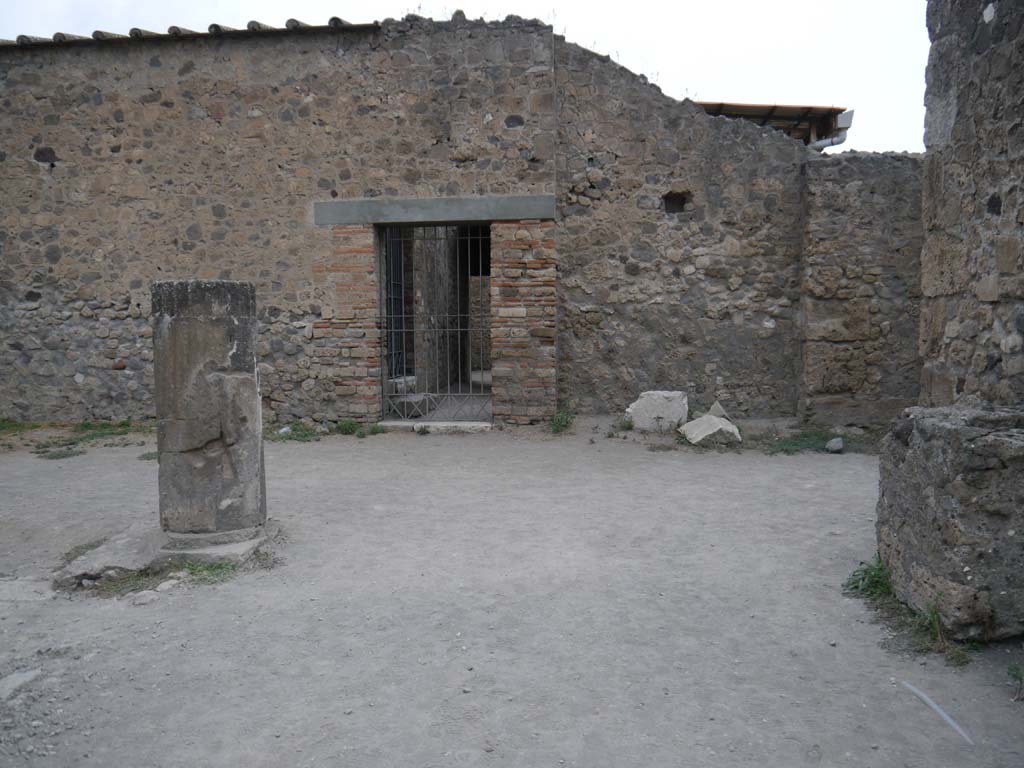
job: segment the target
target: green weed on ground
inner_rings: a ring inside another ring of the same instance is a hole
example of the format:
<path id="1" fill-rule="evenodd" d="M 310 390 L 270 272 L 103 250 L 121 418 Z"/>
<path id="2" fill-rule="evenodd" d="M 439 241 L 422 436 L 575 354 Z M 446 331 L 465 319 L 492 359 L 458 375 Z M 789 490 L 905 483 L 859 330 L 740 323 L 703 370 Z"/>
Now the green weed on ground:
<path id="1" fill-rule="evenodd" d="M 70 447 L 59 447 L 45 450 L 33 450 L 39 458 L 53 460 L 58 460 L 86 454 L 85 449 Z"/>
<path id="2" fill-rule="evenodd" d="M 156 451 L 152 451 L 150 452 L 146 452 L 138 456 L 137 459 L 145 461 L 159 460 L 159 453 Z"/>
<path id="3" fill-rule="evenodd" d="M 4 418 L 0 418 L 0 435 L 7 436 L 15 435 L 38 428 L 39 424 L 28 422 L 18 422 Z"/>
<path id="4" fill-rule="evenodd" d="M 893 598 L 893 591 L 889 572 L 877 553 L 871 560 L 860 564 L 854 571 L 844 584 L 845 589 L 850 593 L 874 600 Z"/>
<path id="5" fill-rule="evenodd" d="M 125 435 L 133 431 L 133 426 L 130 420 L 123 420 L 119 422 L 103 421 L 84 421 L 74 426 L 72 430 L 79 442 L 115 436 Z"/>
<path id="6" fill-rule="evenodd" d="M 341 419 L 338 423 L 334 431 L 339 434 L 346 435 L 353 435 L 360 429 L 360 424 L 353 419 Z"/>
<path id="7" fill-rule="evenodd" d="M 168 578 L 172 572 L 182 570 L 186 572 L 190 581 L 199 584 L 211 584 L 223 582 L 237 573 L 239 566 L 233 563 L 209 563 L 187 562 L 182 565 L 174 565 L 157 569 L 145 569 L 138 571 L 122 571 L 116 575 L 97 579 L 88 588 L 94 594 L 101 597 L 110 597 L 121 596 L 140 591 L 153 589 Z"/>
<path id="8" fill-rule="evenodd" d="M 555 413 L 550 422 L 550 428 L 552 433 L 559 434 L 568 430 L 573 424 L 575 418 L 575 414 L 566 408 L 560 407 Z"/>
<path id="9" fill-rule="evenodd" d="M 134 423 L 129 420 L 115 421 L 87 421 L 77 424 L 70 428 L 70 434 L 52 438 L 38 443 L 31 450 L 41 458 L 58 459 L 84 454 L 87 445 L 99 440 L 121 437 L 134 432 L 145 432 L 153 430 L 151 425 Z"/>
<path id="10" fill-rule="evenodd" d="M 779 438 L 765 446 L 765 452 L 770 455 L 780 454 L 791 455 L 804 451 L 825 452 L 825 443 L 837 436 L 829 432 L 820 430 L 805 430 L 793 435 Z"/>
<path id="11" fill-rule="evenodd" d="M 183 569 L 188 573 L 190 578 L 199 583 L 215 583 L 225 581 L 236 573 L 238 569 L 238 565 L 234 563 L 206 563 L 186 562 Z"/>
<path id="12" fill-rule="evenodd" d="M 970 661 L 970 652 L 978 650 L 977 643 L 955 641 L 949 637 L 942 622 L 940 613 L 935 605 L 931 605 L 924 611 L 918 612 L 900 602 L 893 590 L 890 572 L 877 553 L 872 559 L 859 565 L 843 585 L 846 594 L 863 598 L 894 631 L 897 648 L 920 653 L 935 653 L 943 655 L 949 666 L 963 666 Z"/>
<path id="13" fill-rule="evenodd" d="M 144 570 L 135 572 L 131 571 L 119 573 L 117 576 L 99 579 L 91 587 L 99 596 L 106 597 L 122 596 L 133 592 L 153 589 L 166 578 L 166 571 L 157 571 Z"/>
<path id="14" fill-rule="evenodd" d="M 623 417 L 609 426 L 605 436 L 610 439 L 618 438 L 620 437 L 625 438 L 625 436 L 619 433 L 630 431 L 634 429 L 634 423 L 629 417 Z"/>
<path id="15" fill-rule="evenodd" d="M 282 426 L 278 425 L 268 425 L 264 430 L 264 439 L 271 442 L 279 442 L 290 441 L 307 442 L 320 440 L 320 436 L 313 427 L 307 425 L 300 421 L 295 421 L 290 424 Z"/>

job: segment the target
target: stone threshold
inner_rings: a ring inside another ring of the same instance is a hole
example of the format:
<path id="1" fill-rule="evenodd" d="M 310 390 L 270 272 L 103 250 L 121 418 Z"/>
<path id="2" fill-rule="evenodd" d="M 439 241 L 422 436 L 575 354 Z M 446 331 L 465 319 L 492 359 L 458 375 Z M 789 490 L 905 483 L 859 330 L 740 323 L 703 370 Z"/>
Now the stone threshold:
<path id="1" fill-rule="evenodd" d="M 431 434 L 477 434 L 491 431 L 493 423 L 482 421 L 442 421 L 386 420 L 377 423 L 388 431 L 403 432 L 413 432 L 422 427 L 426 427 Z"/>

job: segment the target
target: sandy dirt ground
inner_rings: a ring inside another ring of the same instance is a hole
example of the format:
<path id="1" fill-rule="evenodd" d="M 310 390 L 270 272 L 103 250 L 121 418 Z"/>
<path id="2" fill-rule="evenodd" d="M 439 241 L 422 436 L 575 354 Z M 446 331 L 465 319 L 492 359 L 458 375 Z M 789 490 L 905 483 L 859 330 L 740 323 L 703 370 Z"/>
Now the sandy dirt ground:
<path id="1" fill-rule="evenodd" d="M 0 456 L 0 766 L 241 766 L 492 766 L 608 768 L 671 766 L 896 766 L 1020 768 L 1024 763 L 1024 704 L 1013 704 L 1005 670 L 1021 644 L 988 648 L 962 669 L 948 668 L 940 657 L 899 654 L 882 647 L 889 632 L 861 601 L 842 595 L 842 582 L 873 550 L 878 460 L 868 455 L 653 452 L 635 440 L 605 439 L 603 423 L 580 423 L 575 434 L 388 435 L 267 445 L 269 509 L 284 531 L 274 568 L 248 571 L 217 585 L 181 583 L 150 602 L 48 593 L 47 581 L 67 550 L 157 516 L 156 462 L 136 459 L 148 446 L 92 447 L 83 455 L 49 462 L 21 449 Z M 969 733 L 973 747 L 901 684 L 906 680 L 928 694 Z"/>

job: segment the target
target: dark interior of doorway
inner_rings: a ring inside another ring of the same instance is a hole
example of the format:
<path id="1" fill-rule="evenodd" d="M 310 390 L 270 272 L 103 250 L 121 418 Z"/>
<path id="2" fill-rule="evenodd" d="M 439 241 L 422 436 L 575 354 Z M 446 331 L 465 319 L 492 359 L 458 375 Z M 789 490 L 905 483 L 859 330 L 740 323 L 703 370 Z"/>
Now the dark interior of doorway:
<path id="1" fill-rule="evenodd" d="M 382 362 L 383 418 L 426 421 L 491 421 L 490 298 L 490 227 L 486 224 L 441 224 L 433 225 L 391 225 L 380 228 L 383 355 Z"/>

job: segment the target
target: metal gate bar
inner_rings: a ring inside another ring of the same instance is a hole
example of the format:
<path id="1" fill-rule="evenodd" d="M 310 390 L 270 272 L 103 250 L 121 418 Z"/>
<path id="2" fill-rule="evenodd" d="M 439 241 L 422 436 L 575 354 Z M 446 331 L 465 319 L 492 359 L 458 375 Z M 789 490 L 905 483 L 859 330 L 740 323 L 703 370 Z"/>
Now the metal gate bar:
<path id="1" fill-rule="evenodd" d="M 492 420 L 490 374 L 490 225 L 389 225 L 380 229 L 381 302 L 384 351 L 381 357 L 383 418 L 428 421 L 488 421 Z"/>

